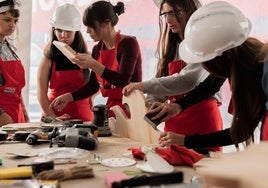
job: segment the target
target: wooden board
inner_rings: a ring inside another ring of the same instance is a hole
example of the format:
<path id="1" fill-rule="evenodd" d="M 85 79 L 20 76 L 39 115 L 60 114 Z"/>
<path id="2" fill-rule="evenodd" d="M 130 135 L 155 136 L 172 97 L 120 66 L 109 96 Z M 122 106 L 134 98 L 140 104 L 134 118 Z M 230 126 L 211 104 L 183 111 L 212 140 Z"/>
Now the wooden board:
<path id="1" fill-rule="evenodd" d="M 143 93 L 138 90 L 134 90 L 129 96 L 123 96 L 122 102 L 128 106 L 131 116 L 132 117 L 128 118 L 120 106 L 117 105 L 113 107 L 112 108 L 116 116 L 114 131 L 113 133 L 123 137 L 127 137 L 131 139 L 136 141 L 140 141 L 149 144 L 154 144 L 158 143 L 158 140 L 160 132 L 153 129 L 151 125 L 143 119 L 148 109 L 145 105 L 145 97 Z"/>
<path id="2" fill-rule="evenodd" d="M 76 53 L 77 52 L 73 50 L 68 44 L 58 41 L 53 41 L 53 44 L 65 55 L 68 59 L 73 58 L 74 58 L 74 57 Z"/>
<path id="3" fill-rule="evenodd" d="M 41 123 L 39 122 L 31 122 L 27 123 L 15 123 L 9 124 L 2 126 L 2 129 L 10 129 L 14 128 L 12 129 L 22 130 L 35 129 L 40 127 L 41 125 Z"/>
<path id="4" fill-rule="evenodd" d="M 261 143 L 250 146 L 243 151 L 239 151 L 231 153 L 224 153 L 216 157 L 212 158 L 205 158 L 196 163 L 195 166 L 197 173 L 200 174 L 202 180 L 206 188 L 228 188 L 232 187 L 239 188 L 268 188 L 268 172 L 267 174 L 268 164 L 267 160 L 268 158 L 268 142 L 261 142 Z"/>
<path id="5" fill-rule="evenodd" d="M 8 134 L 12 134 L 16 131 L 32 131 L 38 129 L 36 128 L 45 127 L 53 127 L 58 126 L 56 127 L 60 127 L 64 126 L 60 124 L 55 124 L 39 122 L 29 122 L 25 123 L 14 123 L 5 125 L 1 127 L 1 130 L 6 131 L 7 131 Z"/>

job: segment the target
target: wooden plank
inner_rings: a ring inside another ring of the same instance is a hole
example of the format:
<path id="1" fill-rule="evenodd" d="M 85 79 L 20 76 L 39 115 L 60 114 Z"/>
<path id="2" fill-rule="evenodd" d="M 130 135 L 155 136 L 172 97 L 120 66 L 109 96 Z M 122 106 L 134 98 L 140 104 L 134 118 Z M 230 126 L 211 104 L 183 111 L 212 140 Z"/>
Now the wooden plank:
<path id="1" fill-rule="evenodd" d="M 65 55 L 68 59 L 73 58 L 74 58 L 74 57 L 76 53 L 77 52 L 73 50 L 68 44 L 58 41 L 53 41 L 53 44 Z"/>
<path id="2" fill-rule="evenodd" d="M 1 127 L 2 130 L 6 130 L 7 131 L 11 130 L 16 131 L 24 131 L 36 129 L 40 127 L 41 127 L 41 123 L 39 122 L 30 122 L 28 123 L 14 123 L 5 125 Z"/>

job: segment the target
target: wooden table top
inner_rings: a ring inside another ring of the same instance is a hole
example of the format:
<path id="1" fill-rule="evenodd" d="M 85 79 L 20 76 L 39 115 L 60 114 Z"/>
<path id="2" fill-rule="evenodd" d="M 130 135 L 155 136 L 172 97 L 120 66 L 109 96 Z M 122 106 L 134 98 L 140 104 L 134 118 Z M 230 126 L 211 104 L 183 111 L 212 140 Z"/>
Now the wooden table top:
<path id="1" fill-rule="evenodd" d="M 115 136 L 110 137 L 99 137 L 99 143 L 98 148 L 93 151 L 89 151 L 87 156 L 77 160 L 77 164 L 59 165 L 55 165 L 55 169 L 66 168 L 71 166 L 80 165 L 89 165 L 85 160 L 92 159 L 93 153 L 96 153 L 102 157 L 102 159 L 108 158 L 112 158 L 123 157 L 124 154 L 129 153 L 128 148 L 131 147 L 141 147 L 145 145 L 140 142 L 134 141 L 127 138 L 123 138 Z M 109 173 L 115 173 L 128 171 L 129 172 L 137 172 L 139 169 L 134 165 L 126 167 L 110 167 L 104 166 L 100 164 L 92 164 L 93 170 L 95 175 L 93 178 L 70 180 L 64 181 L 59 184 L 65 188 L 77 188 L 78 184 L 80 188 L 91 186 L 89 187 L 99 187 L 97 188 L 107 187 L 104 180 L 104 176 Z M 32 163 L 38 157 L 22 158 L 11 158 L 8 153 L 16 153 L 20 152 L 24 153 L 31 152 L 38 149 L 43 148 L 48 148 L 49 143 L 44 143 L 37 145 L 32 146 L 25 143 L 18 143 L 14 144 L 0 144 L 0 158 L 2 156 L 3 164 L 0 169 L 5 168 L 17 167 L 18 164 Z M 177 171 L 182 171 L 184 174 L 184 182 L 189 183 L 191 178 L 197 174 L 194 169 L 190 167 L 182 166 L 178 166 L 174 168 Z M 126 157 L 132 158 L 132 154 Z M 137 163 L 143 163 L 143 161 L 137 161 Z"/>

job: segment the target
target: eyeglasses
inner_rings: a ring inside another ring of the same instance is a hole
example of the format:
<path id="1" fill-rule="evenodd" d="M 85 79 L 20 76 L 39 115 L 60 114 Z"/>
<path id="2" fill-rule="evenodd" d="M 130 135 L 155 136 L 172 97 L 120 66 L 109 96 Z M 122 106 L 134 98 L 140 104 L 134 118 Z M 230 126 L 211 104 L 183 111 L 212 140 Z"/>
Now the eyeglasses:
<path id="1" fill-rule="evenodd" d="M 173 10 L 168 12 L 164 12 L 160 13 L 160 17 L 163 18 L 165 18 L 166 20 L 167 16 L 173 17 L 172 18 L 176 17 L 176 15 L 182 14 L 180 13 L 184 10 L 183 9 L 179 9 L 181 10 L 175 11 Z"/>

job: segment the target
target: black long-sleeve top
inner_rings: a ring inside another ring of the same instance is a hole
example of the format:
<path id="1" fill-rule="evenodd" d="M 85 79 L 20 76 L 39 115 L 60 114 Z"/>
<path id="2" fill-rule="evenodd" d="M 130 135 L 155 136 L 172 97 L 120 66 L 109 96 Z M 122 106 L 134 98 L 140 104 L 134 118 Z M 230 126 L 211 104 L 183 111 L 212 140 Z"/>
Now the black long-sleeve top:
<path id="1" fill-rule="evenodd" d="M 225 82 L 226 78 L 221 78 L 215 76 L 211 74 L 193 90 L 185 97 L 176 101 L 176 103 L 180 105 L 182 109 L 183 110 L 194 104 L 213 96 L 215 93 L 219 91 L 224 82 Z M 223 146 L 231 145 L 234 143 L 233 142 L 230 135 L 230 128 L 223 130 L 201 135 L 197 134 L 188 136 L 185 136 L 185 138 L 184 145 L 189 148 L 199 149 L 202 148 L 212 147 Z"/>

